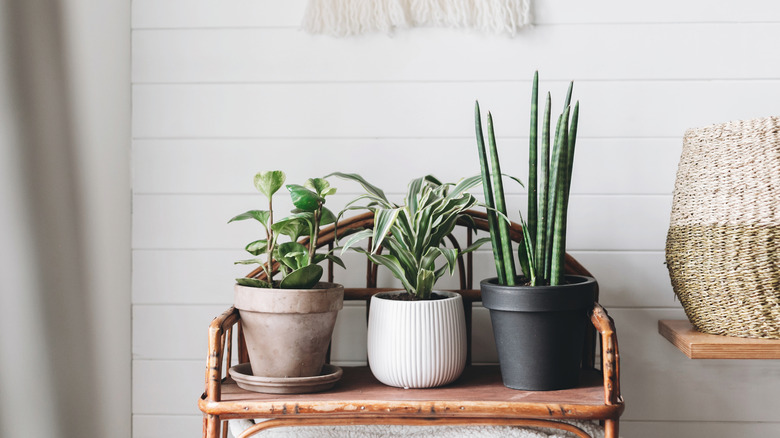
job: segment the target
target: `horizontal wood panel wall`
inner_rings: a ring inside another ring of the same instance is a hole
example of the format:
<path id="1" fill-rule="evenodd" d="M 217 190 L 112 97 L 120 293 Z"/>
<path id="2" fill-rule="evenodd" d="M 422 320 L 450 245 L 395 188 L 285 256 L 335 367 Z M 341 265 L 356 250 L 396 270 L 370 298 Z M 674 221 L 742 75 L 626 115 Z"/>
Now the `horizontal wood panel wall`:
<path id="1" fill-rule="evenodd" d="M 660 0 L 655 2 L 534 0 L 535 25 L 510 38 L 443 29 L 422 29 L 345 39 L 311 36 L 297 29 L 306 1 L 242 0 L 133 0 L 133 422 L 135 438 L 198 436 L 201 426 L 195 401 L 202 390 L 207 323 L 232 301 L 231 279 L 247 271 L 231 262 L 244 257 L 240 248 L 257 235 L 251 224 L 225 224 L 232 215 L 257 206 L 261 199 L 252 189 L 251 176 L 260 169 L 282 168 L 293 182 L 339 170 L 361 173 L 399 199 L 409 179 L 430 172 L 447 181 L 479 173 L 474 150 L 472 112 L 475 99 L 494 115 L 505 171 L 525 177 L 528 105 L 532 72 L 539 68 L 544 90 L 551 90 L 556 108 L 560 107 L 568 80 L 575 80 L 575 95 L 582 103 L 571 215 L 570 251 L 597 276 L 603 301 L 617 321 L 623 360 L 623 389 L 627 402 L 623 436 L 715 437 L 780 435 L 780 361 L 690 361 L 655 332 L 657 319 L 685 317 L 670 287 L 663 251 L 682 136 L 686 128 L 777 113 L 780 96 L 780 59 L 775 54 L 780 32 L 780 5 L 772 0 Z M 347 365 L 363 361 L 365 337 L 362 306 L 349 304 L 340 314 L 333 358 Z M 487 362 L 496 360 L 488 313 L 478 308 L 475 359 Z M 363 275 L 361 257 L 347 253 L 347 265 L 360 266 L 358 272 L 338 270 L 336 280 L 358 285 Z M 335 210 L 359 191 L 356 185 L 338 182 L 339 194 L 330 201 Z M 491 275 L 491 253 L 479 250 L 475 257 L 477 279 Z M 512 185 L 508 199 L 516 220 L 525 191 Z M 387 273 L 379 274 L 382 285 L 398 285 Z M 454 280 L 444 278 L 440 287 L 454 287 Z"/>

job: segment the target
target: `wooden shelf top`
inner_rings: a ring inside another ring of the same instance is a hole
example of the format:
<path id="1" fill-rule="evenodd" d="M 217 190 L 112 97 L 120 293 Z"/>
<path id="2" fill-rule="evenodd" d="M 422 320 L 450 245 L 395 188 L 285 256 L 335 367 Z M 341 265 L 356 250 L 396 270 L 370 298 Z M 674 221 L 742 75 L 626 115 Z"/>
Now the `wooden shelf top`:
<path id="1" fill-rule="evenodd" d="M 658 329 L 660 334 L 684 353 L 691 359 L 780 359 L 780 340 L 742 338 L 707 334 L 697 331 L 687 320 L 659 320 Z"/>

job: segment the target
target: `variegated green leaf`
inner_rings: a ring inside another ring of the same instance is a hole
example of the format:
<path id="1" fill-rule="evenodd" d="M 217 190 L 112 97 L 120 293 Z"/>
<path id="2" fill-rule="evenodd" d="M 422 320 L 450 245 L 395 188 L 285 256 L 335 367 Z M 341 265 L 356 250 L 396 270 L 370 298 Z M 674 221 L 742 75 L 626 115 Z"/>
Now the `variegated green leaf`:
<path id="1" fill-rule="evenodd" d="M 283 186 L 286 179 L 285 173 L 277 170 L 278 171 L 272 171 L 258 172 L 254 178 L 254 184 L 257 190 L 264 194 L 269 199 Z"/>
<path id="2" fill-rule="evenodd" d="M 393 276 L 400 280 L 405 290 L 411 294 L 416 295 L 416 289 L 405 277 L 403 268 L 395 257 L 391 255 L 367 254 L 367 257 L 374 263 L 384 266 L 390 270 Z"/>
<path id="3" fill-rule="evenodd" d="M 371 184 L 367 182 L 364 178 L 359 175 L 339 172 L 335 172 L 326 176 L 325 178 L 332 176 L 336 176 L 345 179 L 357 182 L 373 197 L 380 203 L 384 202 L 384 204 L 388 206 L 392 205 L 388 200 L 386 196 L 382 190 Z"/>
<path id="4" fill-rule="evenodd" d="M 287 236 L 289 236 L 292 241 L 297 241 L 299 237 L 308 233 L 311 225 L 309 220 L 304 217 L 289 216 L 273 224 L 271 228 L 274 232 Z"/>
<path id="5" fill-rule="evenodd" d="M 349 235 L 343 243 L 341 250 L 341 254 L 343 255 L 345 251 L 361 241 L 367 238 L 372 236 L 373 232 L 371 229 L 366 229 L 354 233 Z"/>
<path id="6" fill-rule="evenodd" d="M 277 247 L 276 254 L 277 260 L 288 266 L 291 270 L 295 270 L 307 265 L 308 263 L 308 249 L 303 245 L 297 242 L 286 242 L 281 244 Z"/>
<path id="7" fill-rule="evenodd" d="M 247 259 L 234 262 L 234 264 L 240 264 L 244 265 L 255 264 L 263 264 L 264 262 L 263 260 L 256 258 L 254 259 Z"/>
<path id="8" fill-rule="evenodd" d="M 317 210 L 326 200 L 313 191 L 303 186 L 292 184 L 287 186 L 287 188 L 290 192 L 293 205 L 299 209 L 310 212 Z"/>
<path id="9" fill-rule="evenodd" d="M 412 180 L 409 184 L 407 192 L 406 202 L 410 215 L 415 215 L 419 207 L 420 193 L 422 189 L 424 178 L 420 177 Z"/>
<path id="10" fill-rule="evenodd" d="M 264 239 L 260 240 L 257 240 L 248 244 L 245 248 L 246 251 L 255 256 L 259 255 L 266 252 L 268 244 L 268 241 Z"/>
<path id="11" fill-rule="evenodd" d="M 385 241 L 385 245 L 388 249 L 390 253 L 396 257 L 404 271 L 406 277 L 411 283 L 416 277 L 419 266 L 418 262 L 414 255 L 407 249 L 407 247 L 399 242 L 391 234 Z"/>
<path id="12" fill-rule="evenodd" d="M 481 184 L 482 183 L 482 179 L 481 175 L 476 175 L 471 177 L 465 178 L 461 180 L 454 186 L 452 190 L 447 196 L 447 198 L 451 198 L 459 196 L 463 193 Z"/>
<path id="13" fill-rule="evenodd" d="M 304 183 L 304 187 L 308 188 L 312 190 L 317 194 L 324 197 L 330 189 L 330 185 L 328 181 L 323 178 L 311 178 Z"/>
<path id="14" fill-rule="evenodd" d="M 376 209 L 374 217 L 374 223 L 372 239 L 373 239 L 373 244 L 371 252 L 376 252 L 377 248 L 381 245 L 384 238 L 388 235 L 394 224 L 399 213 L 399 209 Z"/>
<path id="15" fill-rule="evenodd" d="M 435 273 L 430 270 L 423 269 L 419 271 L 416 282 L 417 286 L 416 289 L 416 297 L 422 299 L 429 299 L 436 279 Z"/>

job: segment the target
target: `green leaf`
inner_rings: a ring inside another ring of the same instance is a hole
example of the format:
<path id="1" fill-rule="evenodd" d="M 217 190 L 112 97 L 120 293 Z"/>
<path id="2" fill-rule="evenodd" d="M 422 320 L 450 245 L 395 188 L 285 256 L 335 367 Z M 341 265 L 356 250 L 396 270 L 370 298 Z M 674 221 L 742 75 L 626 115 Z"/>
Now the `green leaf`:
<path id="1" fill-rule="evenodd" d="M 323 268 L 320 266 L 315 264 L 306 266 L 291 272 L 281 281 L 280 288 L 287 289 L 310 289 L 318 283 L 323 273 Z"/>
<path id="2" fill-rule="evenodd" d="M 364 178 L 357 174 L 351 174 L 338 172 L 334 172 L 326 176 L 325 178 L 332 176 L 336 176 L 345 179 L 357 182 L 364 188 L 373 199 L 388 207 L 392 205 L 387 198 L 383 191 L 375 186 L 367 182 Z"/>
<path id="3" fill-rule="evenodd" d="M 285 186 L 290 191 L 293 204 L 299 209 L 310 212 L 317 210 L 325 200 L 315 192 L 303 186 L 293 184 Z"/>
<path id="4" fill-rule="evenodd" d="M 346 265 L 345 264 L 341 258 L 333 254 L 327 254 L 326 257 L 327 259 L 332 261 L 344 269 L 346 269 Z"/>
<path id="5" fill-rule="evenodd" d="M 259 259 L 244 259 L 246 260 L 242 260 L 234 262 L 234 264 L 241 264 L 245 265 L 250 264 L 261 264 L 261 265 L 265 263 L 263 260 Z"/>
<path id="6" fill-rule="evenodd" d="M 501 245 L 500 232 L 496 213 L 492 180 L 482 127 L 482 122 L 480 110 L 478 102 L 475 102 L 475 129 L 478 148 L 478 153 L 480 164 L 483 191 L 485 199 L 489 228 L 497 275 L 500 284 L 506 284 L 506 272 L 503 260 L 503 253 Z"/>
<path id="7" fill-rule="evenodd" d="M 536 272 L 538 271 L 538 267 L 536 263 L 535 254 L 531 240 L 531 236 L 528 225 L 521 216 L 521 223 L 523 234 L 523 239 L 518 248 L 518 256 L 521 263 L 524 274 L 529 279 L 532 286 L 536 286 L 538 282 Z"/>
<path id="8" fill-rule="evenodd" d="M 272 225 L 271 229 L 275 232 L 284 235 L 289 236 L 292 241 L 297 241 L 300 236 L 308 233 L 310 225 L 306 218 L 294 216 L 291 216 L 280 220 Z"/>
<path id="9" fill-rule="evenodd" d="M 451 192 L 446 198 L 453 198 L 459 196 L 464 192 L 468 190 L 481 184 L 482 182 L 482 178 L 481 174 L 470 177 L 462 179 L 453 188 Z"/>
<path id="10" fill-rule="evenodd" d="M 272 288 L 271 284 L 265 281 L 254 278 L 249 278 L 244 277 L 240 278 L 236 278 L 236 283 L 242 286 L 261 288 Z"/>
<path id="11" fill-rule="evenodd" d="M 472 252 L 476 250 L 484 244 L 491 241 L 490 237 L 486 237 L 478 239 L 469 246 L 461 251 L 462 252 L 459 253 L 464 254 Z"/>
<path id="12" fill-rule="evenodd" d="M 366 229 L 354 233 L 349 235 L 344 243 L 341 249 L 342 256 L 346 250 L 363 240 L 371 236 L 374 232 L 370 229 Z"/>
<path id="13" fill-rule="evenodd" d="M 411 294 L 416 295 L 416 290 L 405 276 L 403 268 L 395 256 L 390 255 L 370 254 L 366 253 L 367 257 L 374 263 L 379 264 L 388 268 L 394 277 L 400 280 L 405 290 Z M 361 253 L 366 251 L 357 250 Z"/>
<path id="14" fill-rule="evenodd" d="M 342 259 L 332 254 L 315 254 L 313 261 L 313 264 L 317 264 L 327 259 L 331 261 L 345 269 L 347 269 Z"/>
<path id="15" fill-rule="evenodd" d="M 322 209 L 320 220 L 320 226 L 323 226 L 331 224 L 336 222 L 336 218 L 332 211 L 324 207 Z"/>
<path id="16" fill-rule="evenodd" d="M 395 239 L 394 236 L 390 236 L 384 241 L 391 255 L 395 256 L 404 271 L 406 277 L 410 282 L 415 280 L 420 265 L 414 255 L 408 250 L 406 246 Z"/>
<path id="17" fill-rule="evenodd" d="M 229 220 L 228 223 L 245 220 L 252 219 L 256 220 L 261 223 L 267 231 L 267 225 L 270 218 L 270 212 L 263 210 L 250 210 L 234 217 Z"/>
<path id="18" fill-rule="evenodd" d="M 304 183 L 304 186 L 312 190 L 320 196 L 323 197 L 335 193 L 336 189 L 335 188 L 331 188 L 329 183 L 326 179 L 322 178 L 311 178 Z"/>
<path id="19" fill-rule="evenodd" d="M 286 179 L 285 173 L 281 171 L 266 171 L 264 172 L 258 172 L 254 178 L 254 184 L 257 190 L 264 194 L 269 199 L 283 186 Z"/>
<path id="20" fill-rule="evenodd" d="M 295 270 L 305 266 L 308 264 L 308 249 L 303 245 L 297 242 L 286 242 L 281 244 L 277 247 L 276 254 L 277 260 L 288 266 L 291 270 Z"/>
<path id="21" fill-rule="evenodd" d="M 423 269 L 419 271 L 416 281 L 417 286 L 415 295 L 419 298 L 424 299 L 429 299 L 436 279 L 435 273 L 432 271 Z"/>
<path id="22" fill-rule="evenodd" d="M 378 209 L 375 211 L 373 232 L 372 236 L 373 240 L 373 246 L 371 252 L 375 252 L 394 225 L 400 209 L 393 209 L 389 210 L 383 209 Z"/>
<path id="23" fill-rule="evenodd" d="M 247 252 L 255 256 L 259 255 L 266 252 L 268 244 L 268 241 L 264 239 L 260 240 L 257 240 L 248 244 L 245 248 Z"/>
<path id="24" fill-rule="evenodd" d="M 489 148 L 493 173 L 494 195 L 495 207 L 498 213 L 506 214 L 506 210 L 502 176 L 493 126 L 492 116 L 489 112 L 487 118 Z M 508 222 L 498 220 L 498 227 L 500 234 L 500 241 L 506 277 L 506 285 L 514 285 L 516 273 L 509 234 L 509 229 Z"/>

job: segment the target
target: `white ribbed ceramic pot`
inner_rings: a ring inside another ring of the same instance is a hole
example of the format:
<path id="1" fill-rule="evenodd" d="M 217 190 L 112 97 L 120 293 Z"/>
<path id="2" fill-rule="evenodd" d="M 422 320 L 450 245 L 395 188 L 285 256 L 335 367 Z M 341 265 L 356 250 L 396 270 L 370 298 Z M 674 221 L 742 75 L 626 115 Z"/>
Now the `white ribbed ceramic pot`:
<path id="1" fill-rule="evenodd" d="M 371 299 L 369 315 L 367 348 L 370 368 L 376 378 L 385 385 L 407 388 L 427 388 L 445 385 L 457 379 L 464 370 L 467 352 L 465 319 L 461 295 L 451 292 L 435 292 L 448 298 L 437 300 L 405 301 L 387 299 L 383 297 L 405 293 L 398 291 L 375 294 Z"/>

